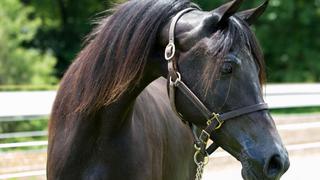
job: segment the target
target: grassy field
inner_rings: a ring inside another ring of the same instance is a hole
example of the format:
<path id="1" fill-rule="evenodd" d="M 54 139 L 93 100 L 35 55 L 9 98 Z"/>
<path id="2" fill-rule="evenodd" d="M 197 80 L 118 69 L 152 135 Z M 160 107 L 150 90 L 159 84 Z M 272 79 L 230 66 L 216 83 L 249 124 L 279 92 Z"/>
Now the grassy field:
<path id="1" fill-rule="evenodd" d="M 56 90 L 58 89 L 58 85 L 0 85 L 0 92 L 3 91 L 7 92 L 10 91 L 39 91 L 52 90 Z"/>
<path id="2" fill-rule="evenodd" d="M 30 131 L 46 132 L 47 130 L 48 122 L 47 118 L 38 118 L 34 119 L 30 119 L 15 121 L 8 121 L 0 122 L 0 134 L 4 135 L 15 136 L 17 135 L 11 133 L 24 132 L 32 132 Z M 0 144 L 11 143 L 25 142 L 32 141 L 36 141 L 47 140 L 47 138 L 46 133 L 45 135 L 41 135 L 24 137 L 1 137 L 0 140 Z M 37 150 L 42 148 L 44 147 L 39 147 L 36 146 L 32 147 L 26 147 L 8 148 L 4 148 L 0 149 L 0 152 L 4 152 L 22 150 Z"/>
<path id="3" fill-rule="evenodd" d="M 300 108 L 294 108 L 278 109 L 271 109 L 271 113 L 274 114 L 299 114 L 306 113 L 304 114 L 315 113 L 320 113 L 320 107 L 304 107 Z"/>

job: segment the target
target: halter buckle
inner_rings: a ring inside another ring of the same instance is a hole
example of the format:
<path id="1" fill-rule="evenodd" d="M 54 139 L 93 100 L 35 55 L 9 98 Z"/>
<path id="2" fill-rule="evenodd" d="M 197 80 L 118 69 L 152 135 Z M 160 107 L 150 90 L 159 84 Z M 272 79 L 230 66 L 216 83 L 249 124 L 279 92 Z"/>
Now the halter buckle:
<path id="1" fill-rule="evenodd" d="M 195 150 L 200 152 L 204 152 L 206 151 L 206 147 L 210 137 L 210 134 L 204 130 L 203 129 L 198 139 L 195 143 L 194 146 Z"/>
<path id="2" fill-rule="evenodd" d="M 215 127 L 215 130 L 220 129 L 222 125 L 224 122 L 224 121 L 219 119 L 219 116 L 221 116 L 217 113 L 212 113 L 212 117 L 207 121 L 207 125 L 210 125 L 215 119 L 218 123 L 217 127 Z"/>
<path id="3" fill-rule="evenodd" d="M 165 50 L 165 58 L 168 62 L 169 61 L 174 57 L 175 53 L 176 50 L 175 45 L 173 41 L 170 41 L 166 47 Z"/>
<path id="4" fill-rule="evenodd" d="M 201 135 L 200 133 L 199 140 L 205 145 L 206 145 L 210 137 L 210 134 L 204 130 L 202 130 Z"/>

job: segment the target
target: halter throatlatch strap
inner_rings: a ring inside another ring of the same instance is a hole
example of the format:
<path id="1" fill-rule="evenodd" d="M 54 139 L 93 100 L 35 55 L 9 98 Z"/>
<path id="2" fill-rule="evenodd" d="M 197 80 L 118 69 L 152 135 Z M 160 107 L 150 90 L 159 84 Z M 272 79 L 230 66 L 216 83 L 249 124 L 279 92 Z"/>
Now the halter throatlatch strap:
<path id="1" fill-rule="evenodd" d="M 206 157 L 217 149 L 219 147 L 214 141 L 207 149 L 207 143 L 210 138 L 211 134 L 216 130 L 220 128 L 225 121 L 235 118 L 239 116 L 244 115 L 258 111 L 265 110 L 269 109 L 267 103 L 260 103 L 233 110 L 222 114 L 211 112 L 203 103 L 182 80 L 176 64 L 175 55 L 176 49 L 174 41 L 174 33 L 177 22 L 182 15 L 186 13 L 198 9 L 196 8 L 188 8 L 183 10 L 176 14 L 172 21 L 170 25 L 169 34 L 169 42 L 165 49 L 165 58 L 168 64 L 169 95 L 170 103 L 174 112 L 184 121 L 185 121 L 181 113 L 176 109 L 175 98 L 175 93 L 176 89 L 180 90 L 192 103 L 196 108 L 200 111 L 207 121 L 207 127 L 202 130 L 199 137 L 197 135 L 198 128 L 194 124 L 190 123 L 191 128 L 193 132 L 195 141 L 195 147 L 196 151 L 195 156 L 195 160 L 197 159 L 196 155 L 200 154 L 204 157 Z"/>

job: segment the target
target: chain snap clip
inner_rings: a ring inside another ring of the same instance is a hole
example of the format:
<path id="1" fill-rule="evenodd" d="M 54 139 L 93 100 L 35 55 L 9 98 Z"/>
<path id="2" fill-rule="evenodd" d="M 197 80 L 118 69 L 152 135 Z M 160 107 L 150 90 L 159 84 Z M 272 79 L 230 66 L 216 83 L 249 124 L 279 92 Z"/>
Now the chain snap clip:
<path id="1" fill-rule="evenodd" d="M 179 72 L 175 72 L 177 76 L 177 78 L 173 81 L 171 76 L 169 77 L 170 85 L 172 85 L 177 86 L 178 82 L 182 81 L 181 80 L 181 74 Z"/>

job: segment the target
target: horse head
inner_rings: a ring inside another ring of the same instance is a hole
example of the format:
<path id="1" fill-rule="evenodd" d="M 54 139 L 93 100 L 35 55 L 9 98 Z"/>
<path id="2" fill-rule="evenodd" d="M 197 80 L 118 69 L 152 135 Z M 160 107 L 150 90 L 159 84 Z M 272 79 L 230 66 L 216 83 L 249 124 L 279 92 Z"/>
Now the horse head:
<path id="1" fill-rule="evenodd" d="M 185 120 L 203 129 L 207 127 L 208 119 L 200 112 L 203 107 L 216 115 L 231 112 L 230 121 L 218 124 L 222 126 L 209 133 L 211 139 L 241 162 L 243 167 L 242 173 L 243 179 L 279 179 L 289 167 L 288 154 L 283 144 L 270 114 L 265 106 L 248 111 L 251 107 L 264 105 L 262 89 L 265 76 L 265 70 L 262 52 L 250 26 L 266 9 L 268 1 L 256 8 L 237 13 L 242 0 L 234 0 L 219 7 L 209 12 L 202 11 L 196 7 L 186 10 L 166 24 L 160 34 L 161 44 L 164 46 L 169 43 L 166 49 L 166 58 L 168 62 L 168 70 L 163 70 L 169 73 L 169 82 L 174 90 L 173 105 L 179 115 Z M 177 88 L 182 81 L 184 88 Z M 200 108 L 196 108 L 194 102 L 199 103 Z M 193 101 L 187 96 L 194 96 Z M 236 110 L 238 114 L 234 115 Z"/>

